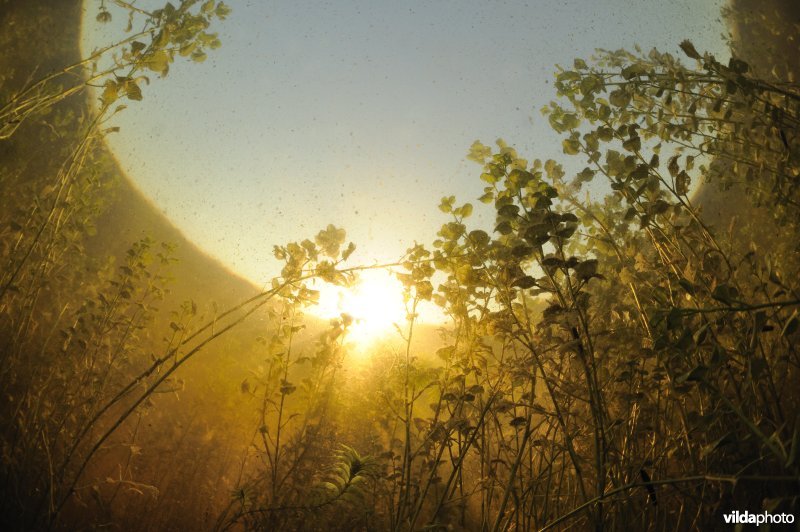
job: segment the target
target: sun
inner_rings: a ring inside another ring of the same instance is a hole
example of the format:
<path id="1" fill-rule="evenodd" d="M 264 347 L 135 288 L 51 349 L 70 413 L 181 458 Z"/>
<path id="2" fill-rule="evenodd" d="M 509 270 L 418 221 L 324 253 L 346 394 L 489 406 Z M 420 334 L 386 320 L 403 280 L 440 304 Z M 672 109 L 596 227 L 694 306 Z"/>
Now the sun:
<path id="1" fill-rule="evenodd" d="M 395 324 L 401 327 L 405 326 L 407 313 L 403 295 L 403 285 L 398 279 L 385 270 L 367 270 L 359 274 L 359 279 L 353 287 L 345 288 L 326 283 L 314 288 L 320 291 L 319 304 L 309 309 L 311 313 L 325 319 L 337 318 L 344 313 L 350 315 L 354 320 L 348 333 L 348 339 L 360 347 L 365 347 L 374 342 L 392 334 L 395 329 Z"/>

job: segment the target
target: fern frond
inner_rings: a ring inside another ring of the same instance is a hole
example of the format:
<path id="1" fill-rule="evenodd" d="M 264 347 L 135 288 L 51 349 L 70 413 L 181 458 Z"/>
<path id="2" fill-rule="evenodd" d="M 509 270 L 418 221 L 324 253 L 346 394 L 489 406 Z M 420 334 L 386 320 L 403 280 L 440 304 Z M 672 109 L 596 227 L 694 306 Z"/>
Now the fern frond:
<path id="1" fill-rule="evenodd" d="M 336 461 L 331 468 L 327 479 L 316 486 L 314 491 L 318 502 L 315 506 L 323 506 L 339 502 L 358 504 L 363 500 L 368 485 L 366 481 L 377 473 L 378 464 L 372 456 L 362 456 L 354 449 L 343 444 L 340 449 L 335 453 Z"/>

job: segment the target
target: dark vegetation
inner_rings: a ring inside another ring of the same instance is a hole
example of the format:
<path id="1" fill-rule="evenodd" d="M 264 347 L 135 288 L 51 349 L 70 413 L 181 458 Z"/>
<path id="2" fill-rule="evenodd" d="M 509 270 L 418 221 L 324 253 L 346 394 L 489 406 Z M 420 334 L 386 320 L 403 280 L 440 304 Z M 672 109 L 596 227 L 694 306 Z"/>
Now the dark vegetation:
<path id="1" fill-rule="evenodd" d="M 129 33 L 113 49 L 120 63 L 103 73 L 75 57 L 76 23 L 80 7 L 57 2 L 3 2 L 0 101 L 0 457 L 0 525 L 4 530 L 55 529 L 191 530 L 642 529 L 665 530 L 721 527 L 722 513 L 735 509 L 797 513 L 800 482 L 798 228 L 800 157 L 800 94 L 792 65 L 757 64 L 741 37 L 733 45 L 738 58 L 724 64 L 682 42 L 685 58 L 658 53 L 604 52 L 558 71 L 555 101 L 544 111 L 568 154 L 587 162 L 578 175 L 566 175 L 556 160 L 526 160 L 500 141 L 495 149 L 476 142 L 470 153 L 487 188 L 479 200 L 497 213 L 494 228 L 467 227 L 473 205 L 445 197 L 439 207 L 449 217 L 430 246 L 414 245 L 394 268 L 405 288 L 410 320 L 401 327 L 403 349 L 377 349 L 359 372 L 348 369 L 347 316 L 309 332 L 303 310 L 317 295 L 307 284 L 313 277 L 346 284 L 360 268 L 345 264 L 352 249 L 334 225 L 308 240 L 274 247 L 283 271 L 260 293 L 214 266 L 186 242 L 180 248 L 132 233 L 141 216 L 159 239 L 180 240 L 121 179 L 102 142 L 108 117 L 147 94 L 143 76 L 164 76 L 181 57 L 198 60 L 219 44 L 211 27 L 226 15 L 222 3 L 185 0 L 148 14 L 122 1 L 101 2 L 97 17 L 132 16 L 141 33 Z M 747 11 L 736 1 L 730 15 L 735 35 L 757 36 L 779 48 L 794 39 L 786 19 Z M 419 343 L 414 311 L 420 300 L 434 300 L 451 318 L 435 348 Z M 709 216 L 689 195 L 699 182 L 704 206 L 725 197 L 729 208 Z M 580 189 L 589 181 L 605 182 L 608 194 L 588 200 Z M 122 223 L 108 213 L 123 200 L 132 214 Z M 86 96 L 89 84 L 99 86 L 100 106 Z"/>

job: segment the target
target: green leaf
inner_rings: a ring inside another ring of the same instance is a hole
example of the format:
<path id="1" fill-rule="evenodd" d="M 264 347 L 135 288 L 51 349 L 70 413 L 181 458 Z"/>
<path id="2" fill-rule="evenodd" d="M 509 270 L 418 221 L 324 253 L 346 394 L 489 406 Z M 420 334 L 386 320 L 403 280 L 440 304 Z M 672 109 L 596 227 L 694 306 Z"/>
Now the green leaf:
<path id="1" fill-rule="evenodd" d="M 505 221 L 498 223 L 494 230 L 502 235 L 506 235 L 510 234 L 513 230 L 511 225 L 508 221 Z"/>
<path id="2" fill-rule="evenodd" d="M 129 100 L 140 101 L 143 99 L 141 88 L 137 85 L 135 81 L 131 80 L 124 84 L 126 96 Z"/>
<path id="3" fill-rule="evenodd" d="M 518 215 L 520 210 L 518 206 L 513 204 L 507 204 L 498 208 L 497 212 L 498 216 L 505 218 L 516 218 Z"/>
<path id="4" fill-rule="evenodd" d="M 197 41 L 192 41 L 188 43 L 181 46 L 179 50 L 179 54 L 184 57 L 188 56 L 194 52 L 198 45 Z"/>
<path id="5" fill-rule="evenodd" d="M 461 237 L 465 230 L 465 226 L 462 224 L 454 222 L 450 222 L 444 225 L 443 225 L 439 233 L 440 235 L 449 240 L 455 240 Z"/>
<path id="6" fill-rule="evenodd" d="M 483 246 L 489 243 L 490 239 L 489 235 L 485 231 L 481 230 L 474 230 L 469 233 L 468 238 L 470 242 L 474 245 L 478 247 Z"/>
<path id="7" fill-rule="evenodd" d="M 97 14 L 96 18 L 97 22 L 104 24 L 109 22 L 113 19 L 111 13 L 104 9 L 103 9 Z"/>
<path id="8" fill-rule="evenodd" d="M 447 213 L 452 212 L 452 207 L 455 200 L 455 196 L 451 196 L 447 197 L 443 197 L 439 206 L 439 208 L 442 212 Z"/>
<path id="9" fill-rule="evenodd" d="M 781 332 L 781 337 L 788 337 L 795 333 L 800 325 L 800 321 L 797 310 L 795 310 L 791 317 L 787 320 Z"/>
<path id="10" fill-rule="evenodd" d="M 104 90 L 100 99 L 103 104 L 107 106 L 112 104 L 118 97 L 118 87 L 117 83 L 112 80 L 106 81 Z"/>
<path id="11" fill-rule="evenodd" d="M 207 58 L 206 54 L 200 50 L 195 50 L 191 55 L 191 59 L 196 62 L 200 63 L 204 62 Z"/>
<path id="12" fill-rule="evenodd" d="M 613 90 L 609 95 L 609 102 L 616 107 L 623 108 L 629 104 L 630 100 L 630 96 L 625 90 L 621 89 Z"/>
<path id="13" fill-rule="evenodd" d="M 144 60 L 144 66 L 149 69 L 162 75 L 162 76 L 166 75 L 169 69 L 170 58 L 168 53 L 163 50 L 158 50 Z"/>
<path id="14" fill-rule="evenodd" d="M 795 427 L 792 438 L 790 449 L 787 457 L 786 468 L 792 467 L 797 461 L 798 454 L 800 454 L 800 423 L 795 423 Z"/>
<path id="15" fill-rule="evenodd" d="M 701 57 L 690 40 L 684 40 L 680 43 L 680 47 L 688 57 L 699 60 Z"/>
<path id="16" fill-rule="evenodd" d="M 704 459 L 719 448 L 723 446 L 728 444 L 735 443 L 736 439 L 733 433 L 727 433 L 722 437 L 713 442 L 706 445 L 701 449 L 700 456 L 701 459 Z"/>
<path id="17" fill-rule="evenodd" d="M 487 158 L 491 156 L 491 149 L 480 142 L 481 141 L 475 140 L 472 144 L 469 152 L 467 156 L 468 159 L 483 165 Z"/>
<path id="18" fill-rule="evenodd" d="M 641 150 L 641 141 L 640 136 L 636 135 L 623 142 L 623 148 L 629 151 L 633 152 L 637 152 Z"/>
<path id="19" fill-rule="evenodd" d="M 708 368 L 702 365 L 698 365 L 689 371 L 680 376 L 676 378 L 675 382 L 681 384 L 687 382 L 699 382 L 704 381 L 708 373 Z"/>
<path id="20" fill-rule="evenodd" d="M 562 141 L 563 153 L 570 155 L 577 155 L 580 151 L 580 144 L 578 140 L 572 139 L 566 139 Z"/>
<path id="21" fill-rule="evenodd" d="M 131 53 L 134 55 L 138 55 L 143 51 L 145 50 L 146 46 L 145 44 L 139 41 L 133 41 L 131 44 Z"/>
<path id="22" fill-rule="evenodd" d="M 546 267 L 552 268 L 556 267 L 560 267 L 564 265 L 564 261 L 560 258 L 556 256 L 552 255 L 548 255 L 542 259 L 541 264 Z"/>
<path id="23" fill-rule="evenodd" d="M 629 80 L 643 75 L 647 73 L 647 72 L 643 65 L 639 64 L 632 64 L 634 65 L 629 65 L 622 69 L 621 74 L 624 79 Z"/>
<path id="24" fill-rule="evenodd" d="M 646 179 L 649 175 L 649 166 L 645 164 L 639 164 L 630 174 L 630 178 L 634 180 L 639 180 Z"/>
<path id="25" fill-rule="evenodd" d="M 670 158 L 668 165 L 668 171 L 672 177 L 676 177 L 680 170 L 678 163 L 679 156 L 676 155 Z"/>
<path id="26" fill-rule="evenodd" d="M 542 245 L 550 239 L 549 230 L 551 228 L 550 224 L 542 223 L 534 224 L 527 228 L 523 237 L 533 245 L 538 246 Z"/>
<path id="27" fill-rule="evenodd" d="M 613 129 L 604 126 L 596 129 L 597 136 L 601 141 L 608 142 L 613 139 L 613 133 L 614 135 Z"/>
<path id="28" fill-rule="evenodd" d="M 346 238 L 346 231 L 331 224 L 329 224 L 326 229 L 321 231 L 316 235 L 315 240 L 316 243 L 324 254 L 330 257 L 335 257 L 338 253 L 341 246 L 344 242 Z"/>
<path id="29" fill-rule="evenodd" d="M 687 195 L 690 189 L 691 178 L 685 171 L 681 171 L 675 178 L 675 187 L 677 194 L 682 195 Z"/>
<path id="30" fill-rule="evenodd" d="M 729 305 L 733 303 L 738 296 L 738 292 L 735 288 L 730 286 L 726 284 L 721 284 L 715 288 L 712 294 L 712 297 L 717 300 L 725 303 Z"/>
<path id="31" fill-rule="evenodd" d="M 594 177 L 596 173 L 595 171 L 590 169 L 591 168 L 585 167 L 581 172 L 577 174 L 576 178 L 577 182 L 582 183 L 591 182 Z"/>
<path id="32" fill-rule="evenodd" d="M 518 428 L 519 428 L 527 424 L 527 418 L 522 416 L 518 416 L 514 418 L 508 423 L 513 427 Z"/>
<path id="33" fill-rule="evenodd" d="M 596 259 L 590 259 L 580 263 L 575 267 L 575 271 L 578 278 L 582 280 L 586 280 L 590 279 L 595 276 L 597 272 L 598 262 Z"/>
<path id="34" fill-rule="evenodd" d="M 670 204 L 663 200 L 659 199 L 654 202 L 650 203 L 647 207 L 647 214 L 651 216 L 651 217 L 665 213 L 669 208 Z"/>
<path id="35" fill-rule="evenodd" d="M 494 199 L 494 192 L 490 190 L 486 192 L 483 195 L 478 198 L 481 202 L 486 204 L 491 203 Z"/>
<path id="36" fill-rule="evenodd" d="M 220 20 L 224 20 L 231 12 L 231 8 L 227 6 L 224 2 L 219 2 L 215 11 L 216 15 Z"/>
<path id="37" fill-rule="evenodd" d="M 581 79 L 581 77 L 579 73 L 572 71 L 566 71 L 559 73 L 556 77 L 556 81 L 561 83 L 573 81 L 577 81 Z"/>
<path id="38" fill-rule="evenodd" d="M 734 57 L 730 57 L 728 65 L 729 69 L 738 74 L 744 74 L 746 73 L 751 69 L 748 63 L 740 59 Z"/>
<path id="39" fill-rule="evenodd" d="M 494 174 L 490 173 L 486 172 L 488 173 L 482 173 L 480 177 L 483 180 L 491 184 L 495 184 L 500 180 L 499 176 L 495 176 Z"/>
<path id="40" fill-rule="evenodd" d="M 455 273 L 455 277 L 458 282 L 462 284 L 469 284 L 472 280 L 473 276 L 473 272 L 472 267 L 468 264 L 462 264 L 457 268 Z"/>
<path id="41" fill-rule="evenodd" d="M 342 253 L 342 258 L 343 260 L 347 260 L 351 254 L 355 251 L 356 247 L 354 243 L 350 242 L 347 247 Z"/>
<path id="42" fill-rule="evenodd" d="M 686 279 L 682 277 L 678 281 L 680 285 L 687 293 L 691 295 L 695 295 L 696 291 L 695 287 L 691 282 Z"/>
<path id="43" fill-rule="evenodd" d="M 527 275 L 517 279 L 513 281 L 512 286 L 523 289 L 527 289 L 532 287 L 536 285 L 536 280 L 532 277 Z"/>
<path id="44" fill-rule="evenodd" d="M 416 283 L 416 293 L 419 298 L 430 301 L 432 297 L 433 293 L 433 287 L 431 283 L 427 280 L 423 280 Z"/>

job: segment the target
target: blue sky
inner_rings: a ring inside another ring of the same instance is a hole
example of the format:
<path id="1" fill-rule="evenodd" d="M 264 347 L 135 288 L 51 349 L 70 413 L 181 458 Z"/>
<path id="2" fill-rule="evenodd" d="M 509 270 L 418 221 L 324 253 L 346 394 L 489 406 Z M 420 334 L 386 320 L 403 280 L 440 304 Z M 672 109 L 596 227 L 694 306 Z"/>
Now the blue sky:
<path id="1" fill-rule="evenodd" d="M 193 241 L 236 271 L 259 283 L 278 273 L 271 252 L 273 244 L 310 237 L 331 222 L 346 229 L 359 248 L 352 261 L 366 263 L 394 260 L 416 241 L 429 243 L 445 217 L 436 209 L 441 196 L 455 194 L 462 203 L 481 195 L 480 170 L 464 158 L 474 139 L 489 144 L 501 136 L 524 157 L 567 159 L 539 109 L 555 97 L 552 87 L 554 64 L 571 65 L 574 57 L 588 58 L 596 48 L 653 48 L 678 54 L 678 42 L 689 37 L 699 49 L 726 56 L 719 1 L 585 0 L 509 2 L 488 1 L 390 2 L 337 0 L 333 2 L 273 2 L 229 0 L 232 15 L 215 27 L 223 43 L 203 65 L 177 61 L 167 78 L 153 81 L 141 102 L 133 102 L 116 120 L 122 131 L 110 137 L 109 144 L 132 181 Z M 122 30 L 120 20 L 99 29 L 94 21 L 96 6 L 88 1 L 84 29 L 85 52 Z"/>

